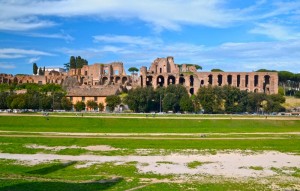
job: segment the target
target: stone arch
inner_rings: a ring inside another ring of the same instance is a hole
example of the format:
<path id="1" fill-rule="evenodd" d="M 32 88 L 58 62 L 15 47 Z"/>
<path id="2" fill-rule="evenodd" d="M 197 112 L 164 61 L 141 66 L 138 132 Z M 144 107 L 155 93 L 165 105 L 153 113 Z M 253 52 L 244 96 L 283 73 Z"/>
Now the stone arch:
<path id="1" fill-rule="evenodd" d="M 168 76 L 168 82 L 167 80 L 168 85 L 171 84 L 175 84 L 176 80 L 176 79 L 173 75 L 169 75 L 171 76 Z"/>
<path id="2" fill-rule="evenodd" d="M 181 74 L 179 80 L 179 84 L 184 85 L 185 81 L 184 76 L 185 75 Z"/>
<path id="3" fill-rule="evenodd" d="M 104 85 L 108 84 L 108 78 L 107 77 L 103 77 L 102 80 L 102 85 Z"/>
<path id="4" fill-rule="evenodd" d="M 227 77 L 227 81 L 228 85 L 232 85 L 232 75 L 228 75 Z"/>
<path id="5" fill-rule="evenodd" d="M 122 84 L 124 85 L 126 83 L 127 79 L 127 77 L 123 77 L 122 80 Z"/>
<path id="6" fill-rule="evenodd" d="M 237 87 L 240 87 L 240 83 L 241 79 L 240 75 L 237 75 Z"/>
<path id="7" fill-rule="evenodd" d="M 259 91 L 258 88 L 255 88 L 254 91 L 256 93 L 260 92 Z"/>
<path id="8" fill-rule="evenodd" d="M 201 80 L 200 82 L 200 86 L 204 86 L 204 80 Z"/>
<path id="9" fill-rule="evenodd" d="M 189 78 L 190 80 L 190 86 L 193 86 L 194 84 L 194 76 L 192 75 L 191 74 Z"/>
<path id="10" fill-rule="evenodd" d="M 213 75 L 211 73 L 208 77 L 208 81 L 209 85 L 212 85 L 213 83 Z"/>
<path id="11" fill-rule="evenodd" d="M 121 80 L 120 76 L 116 76 L 115 79 L 115 83 L 118 84 L 119 84 Z"/>
<path id="12" fill-rule="evenodd" d="M 254 87 L 257 87 L 258 85 L 259 80 L 259 76 L 257 75 L 255 75 L 254 78 Z"/>
<path id="13" fill-rule="evenodd" d="M 218 86 L 222 86 L 223 77 L 220 73 L 217 77 L 218 77 Z"/>
<path id="14" fill-rule="evenodd" d="M 194 88 L 190 88 L 189 93 L 192 95 L 194 95 Z"/>
<path id="15" fill-rule="evenodd" d="M 270 76 L 269 75 L 265 75 L 264 78 L 264 82 L 263 87 L 264 93 L 269 94 L 270 94 L 270 86 L 269 88 L 270 82 Z"/>
<path id="16" fill-rule="evenodd" d="M 148 86 L 152 86 L 153 77 L 151 76 L 147 76 L 146 79 L 146 85 Z"/>
<path id="17" fill-rule="evenodd" d="M 157 77 L 157 85 L 163 87 L 164 83 L 164 77 L 160 75 L 160 76 Z"/>

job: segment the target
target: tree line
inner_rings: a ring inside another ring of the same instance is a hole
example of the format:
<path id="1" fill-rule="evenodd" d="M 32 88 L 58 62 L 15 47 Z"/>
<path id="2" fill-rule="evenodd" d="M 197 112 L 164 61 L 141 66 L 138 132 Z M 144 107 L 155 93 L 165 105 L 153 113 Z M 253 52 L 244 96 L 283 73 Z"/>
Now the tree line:
<path id="1" fill-rule="evenodd" d="M 261 93 L 256 93 L 244 91 L 232 86 L 209 86 L 200 88 L 196 95 L 189 96 L 188 92 L 184 86 L 180 85 L 170 85 L 167 87 L 160 87 L 155 90 L 151 87 L 138 88 L 130 90 L 124 99 L 123 102 L 129 106 L 129 108 L 135 112 L 158 112 L 162 111 L 167 112 L 171 111 L 174 112 L 200 112 L 216 114 L 220 113 L 240 113 L 247 112 L 251 113 L 262 112 L 280 112 L 286 110 L 281 104 L 285 102 L 285 98 L 279 94 L 268 95 Z"/>

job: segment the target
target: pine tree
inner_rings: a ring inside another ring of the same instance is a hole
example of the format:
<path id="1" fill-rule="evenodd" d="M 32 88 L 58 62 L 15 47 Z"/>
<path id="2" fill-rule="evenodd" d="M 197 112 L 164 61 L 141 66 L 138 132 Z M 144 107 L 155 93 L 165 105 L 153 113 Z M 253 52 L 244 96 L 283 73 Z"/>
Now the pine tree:
<path id="1" fill-rule="evenodd" d="M 74 56 L 71 56 L 70 59 L 70 69 L 76 69 L 76 61 Z"/>
<path id="2" fill-rule="evenodd" d="M 38 71 L 38 67 L 36 63 L 33 63 L 33 74 L 36 75 L 37 75 Z"/>

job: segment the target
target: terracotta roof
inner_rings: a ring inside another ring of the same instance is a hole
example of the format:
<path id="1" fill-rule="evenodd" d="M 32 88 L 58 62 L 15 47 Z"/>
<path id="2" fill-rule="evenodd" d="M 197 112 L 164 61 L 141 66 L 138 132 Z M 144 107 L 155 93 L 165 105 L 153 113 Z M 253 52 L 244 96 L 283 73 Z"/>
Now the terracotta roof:
<path id="1" fill-rule="evenodd" d="M 119 86 L 91 86 L 93 87 L 87 86 L 81 86 L 77 87 L 69 88 L 67 90 L 67 96 L 103 96 L 116 95 L 118 92 L 119 94 Z"/>

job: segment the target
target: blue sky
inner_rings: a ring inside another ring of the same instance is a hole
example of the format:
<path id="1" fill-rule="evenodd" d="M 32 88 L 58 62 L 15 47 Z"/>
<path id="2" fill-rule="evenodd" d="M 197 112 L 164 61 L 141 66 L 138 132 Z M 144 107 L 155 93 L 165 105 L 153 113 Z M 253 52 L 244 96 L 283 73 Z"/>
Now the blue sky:
<path id="1" fill-rule="evenodd" d="M 71 55 L 80 56 L 88 60 L 89 64 L 98 63 L 107 63 L 115 61 L 122 61 L 127 69 L 133 66 L 139 68 L 143 66 L 149 67 L 152 61 L 158 57 L 174 56 L 175 64 L 190 63 L 201 65 L 204 71 L 209 71 L 213 68 L 219 68 L 225 71 L 252 71 L 263 68 L 277 70 L 285 70 L 300 73 L 300 0 L 294 0 L 156 0 L 42 0 L 0 0 L 0 73 L 9 73 L 14 74 L 23 73 L 32 74 L 32 63 L 36 62 L 41 67 L 63 66 L 63 64 L 68 62 Z"/>

